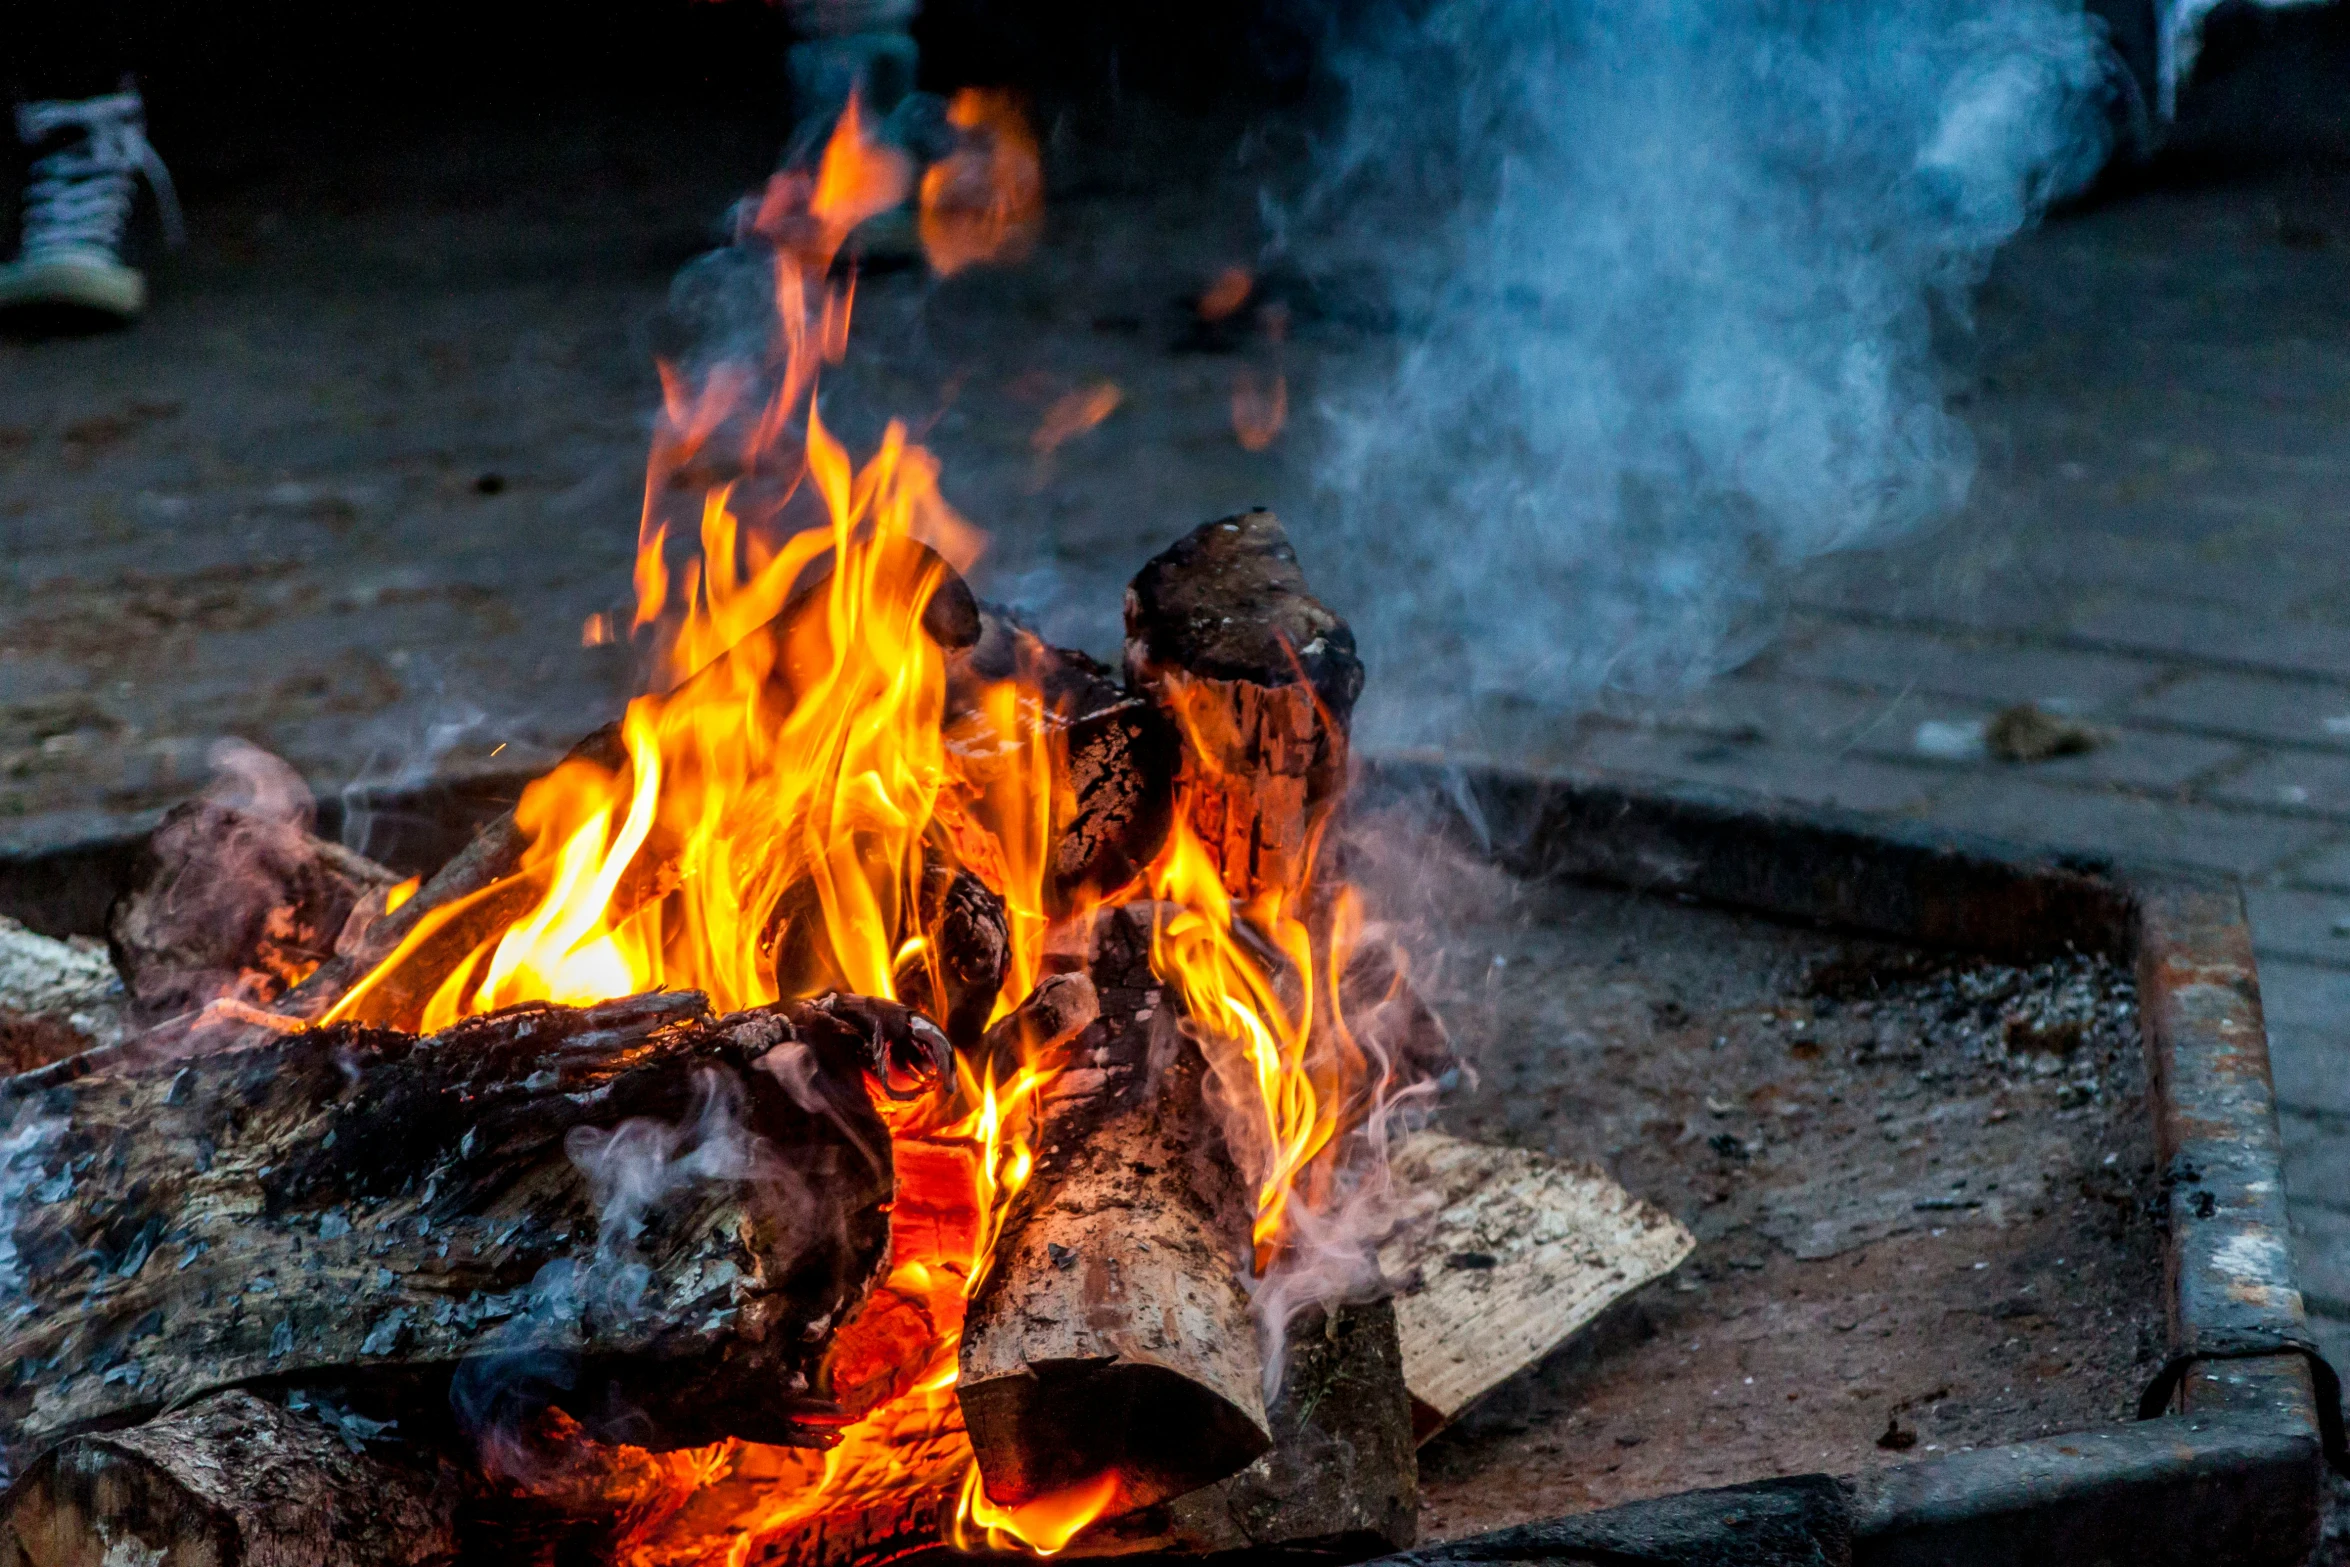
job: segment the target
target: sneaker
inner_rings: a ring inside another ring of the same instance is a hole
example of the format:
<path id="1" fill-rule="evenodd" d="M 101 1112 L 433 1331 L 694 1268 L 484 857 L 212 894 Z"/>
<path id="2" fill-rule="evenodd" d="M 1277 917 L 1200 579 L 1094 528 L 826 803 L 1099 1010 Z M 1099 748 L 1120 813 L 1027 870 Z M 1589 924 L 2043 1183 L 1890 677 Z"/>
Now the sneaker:
<path id="1" fill-rule="evenodd" d="M 146 276 L 124 258 L 137 178 L 144 177 L 155 196 L 167 240 L 180 243 L 182 223 L 170 176 L 145 137 L 143 100 L 134 88 L 97 98 L 24 103 L 16 111 L 18 135 L 31 154 L 17 259 L 0 266 L 0 310 L 49 307 L 83 311 L 127 323 L 145 308 Z"/>

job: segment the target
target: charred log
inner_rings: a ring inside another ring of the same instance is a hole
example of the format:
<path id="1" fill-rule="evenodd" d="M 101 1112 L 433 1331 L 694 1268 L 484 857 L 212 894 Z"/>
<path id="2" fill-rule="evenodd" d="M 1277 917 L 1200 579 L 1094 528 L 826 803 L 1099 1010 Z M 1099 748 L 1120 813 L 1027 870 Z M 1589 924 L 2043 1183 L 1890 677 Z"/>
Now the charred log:
<path id="1" fill-rule="evenodd" d="M 1235 1473 L 1269 1447 L 1255 1339 L 1238 1273 L 1249 1253 L 1250 1198 L 1204 1102 L 1205 1065 L 1150 970 L 1148 911 L 1122 908 L 1101 916 L 1091 974 L 1102 1015 L 1068 1044 L 1067 1066 L 1041 1110 L 1036 1170 L 1005 1219 L 988 1275 L 971 1302 L 961 1344 L 960 1406 L 990 1498 L 1012 1506 L 1114 1473 L 1125 1506 L 1149 1505 Z"/>
<path id="2" fill-rule="evenodd" d="M 356 909 L 399 879 L 392 871 L 303 829 L 302 825 L 198 799 L 174 808 L 149 837 L 107 922 L 113 958 L 141 1015 L 153 1020 L 191 1011 L 220 996 L 265 1006 L 315 972 L 335 951 L 338 939 Z"/>
<path id="3" fill-rule="evenodd" d="M 228 1385 L 338 1384 L 414 1428 L 446 1414 L 451 1375 L 556 1363 L 562 1404 L 584 1417 L 633 1410 L 630 1440 L 653 1448 L 739 1436 L 783 1443 L 823 1441 L 834 1415 L 820 1376 L 823 1332 L 861 1299 L 886 1256 L 891 1169 L 888 1139 L 863 1087 L 875 1035 L 800 1005 L 711 1018 L 699 995 L 655 995 L 580 1010 L 540 1004 L 482 1017 L 429 1037 L 343 1025 L 283 1035 L 183 1063 L 103 1068 L 13 1099 L 13 1138 L 38 1169 L 12 1224 L 26 1307 L 0 1325 L 0 1425 L 33 1445 L 100 1424 L 133 1420 Z M 477 1405 L 511 1391 L 474 1385 Z"/>
<path id="4" fill-rule="evenodd" d="M 314 1415 L 296 1413 L 242 1391 L 230 1391 L 127 1430 L 72 1438 L 45 1453 L 0 1500 L 0 1560 L 43 1567 L 117 1567 L 128 1562 L 237 1564 L 241 1567 L 424 1567 L 456 1560 L 458 1483 L 448 1466 L 416 1455 L 385 1457 L 358 1440 L 347 1440 Z"/>
<path id="5" fill-rule="evenodd" d="M 1144 566 L 1127 591 L 1125 663 L 1129 684 L 1150 694 L 1180 728 L 1184 742 L 1180 784 L 1190 824 L 1236 896 L 1302 884 L 1314 832 L 1346 781 L 1348 722 L 1363 679 L 1350 628 L 1309 594 L 1293 550 L 1273 513 L 1257 510 L 1205 524 Z"/>

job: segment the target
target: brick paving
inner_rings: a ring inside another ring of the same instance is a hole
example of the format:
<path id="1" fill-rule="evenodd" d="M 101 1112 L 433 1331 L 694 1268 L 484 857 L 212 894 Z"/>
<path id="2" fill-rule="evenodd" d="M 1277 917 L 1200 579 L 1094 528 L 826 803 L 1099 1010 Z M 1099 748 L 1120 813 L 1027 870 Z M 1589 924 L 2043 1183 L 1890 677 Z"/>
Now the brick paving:
<path id="1" fill-rule="evenodd" d="M 2242 877 L 2258 951 L 2308 1301 L 2336 1348 L 2350 1348 L 2350 351 L 2341 308 L 2350 273 L 2350 179 L 2304 175 L 2259 186 L 2143 195 L 2051 225 L 2005 255 L 1987 291 L 1972 413 L 1988 453 L 1975 498 L 1960 522 L 1932 539 L 1831 563 L 1802 581 L 1778 645 L 1698 696 L 1543 745 L 1544 760 L 1821 803 L 2125 860 Z M 1920 725 L 1964 726 L 2027 700 L 2100 725 L 2110 740 L 2090 754 L 2026 765 L 1932 753 Z M 2281 244 L 2283 214 L 2302 214 L 2329 242 L 2310 250 Z"/>

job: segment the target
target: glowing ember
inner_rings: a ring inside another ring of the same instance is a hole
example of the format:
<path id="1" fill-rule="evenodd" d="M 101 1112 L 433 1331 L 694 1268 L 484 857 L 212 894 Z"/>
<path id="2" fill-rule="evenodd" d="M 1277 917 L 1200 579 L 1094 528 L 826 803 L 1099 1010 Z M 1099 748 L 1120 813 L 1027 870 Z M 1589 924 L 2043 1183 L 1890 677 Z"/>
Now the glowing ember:
<path id="1" fill-rule="evenodd" d="M 947 119 L 961 139 L 957 150 L 923 173 L 920 195 L 920 236 L 933 269 L 943 276 L 978 262 L 1018 258 L 1034 243 L 1043 213 L 1043 191 L 1037 144 L 1016 101 L 1005 92 L 966 87 L 950 100 Z"/>
<path id="2" fill-rule="evenodd" d="M 1244 370 L 1236 376 L 1231 405 L 1232 424 L 1239 444 L 1248 451 L 1263 451 L 1270 447 L 1285 425 L 1287 416 L 1287 389 L 1285 376 L 1276 373 L 1268 383 L 1259 381 L 1253 374 Z"/>

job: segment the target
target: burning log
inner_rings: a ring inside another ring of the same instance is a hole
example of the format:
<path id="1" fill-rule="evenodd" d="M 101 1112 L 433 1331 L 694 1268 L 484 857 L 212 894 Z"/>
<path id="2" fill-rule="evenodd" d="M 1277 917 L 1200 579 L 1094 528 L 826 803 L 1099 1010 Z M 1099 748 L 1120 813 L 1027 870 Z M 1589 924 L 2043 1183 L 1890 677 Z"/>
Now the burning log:
<path id="1" fill-rule="evenodd" d="M 1046 913 L 1062 918 L 1132 885 L 1163 844 L 1171 823 L 1180 747 L 1175 730 L 1149 699 L 1126 690 L 1110 670 L 1083 653 L 1050 646 L 1005 611 L 983 607 L 979 640 L 950 665 L 949 709 L 965 727 L 976 727 L 989 745 L 1002 746 L 1008 738 L 994 732 L 983 694 L 989 684 L 1017 681 L 1037 702 L 1036 721 L 1044 726 L 1062 756 L 1063 784 L 1053 801 L 1045 882 Z M 977 749 L 966 739 L 959 749 L 968 754 Z"/>
<path id="2" fill-rule="evenodd" d="M 987 1276 L 971 1301 L 961 1344 L 959 1401 L 990 1500 L 1003 1507 L 1114 1479 L 1122 1506 L 1146 1506 L 1233 1474 L 1270 1447 L 1255 1334 L 1238 1274 L 1250 1249 L 1251 1200 L 1204 1101 L 1206 1067 L 1195 1045 L 1178 1031 L 1172 1003 L 1151 971 L 1149 911 L 1125 907 L 1099 917 L 1090 969 L 1101 1015 L 1065 1047 L 1068 1066 L 1040 1106 L 1035 1172 L 1006 1215 Z"/>
<path id="3" fill-rule="evenodd" d="M 457 1559 L 457 1483 L 445 1464 L 379 1457 L 361 1442 L 345 1439 L 320 1418 L 291 1411 L 242 1391 L 228 1391 L 128 1430 L 72 1438 L 44 1454 L 0 1501 L 0 1560 L 44 1567 L 115 1567 L 129 1562 L 242 1564 L 246 1567 L 424 1567 Z"/>
<path id="4" fill-rule="evenodd" d="M 1125 664 L 1129 684 L 1150 694 L 1175 721 L 1184 737 L 1180 790 L 1193 829 L 1236 896 L 1302 885 L 1315 828 L 1346 782 L 1348 721 L 1363 678 L 1349 627 L 1310 595 L 1285 532 L 1273 514 L 1259 509 L 1203 525 L 1146 564 L 1127 590 Z"/>
<path id="5" fill-rule="evenodd" d="M 860 1301 L 886 1256 L 892 1174 L 888 1139 L 861 1083 L 866 1070 L 903 1081 L 934 1073 L 943 1038 L 887 1003 L 802 1003 L 713 1018 L 694 993 L 649 996 L 582 1009 L 530 1004 L 423 1037 L 348 1025 L 281 1034 L 224 1053 L 150 1066 L 113 1064 L 15 1099 L 12 1135 L 36 1169 L 12 1231 L 25 1302 L 0 1327 L 0 1425 L 29 1445 L 151 1414 L 228 1385 L 339 1385 L 410 1423 L 445 1418 L 450 1377 L 467 1357 L 540 1355 L 560 1362 L 570 1385 L 559 1401 L 585 1419 L 630 1410 L 633 1442 L 654 1448 L 742 1437 L 781 1443 L 821 1442 L 836 1421 L 819 1368 L 825 1330 Z"/>
<path id="6" fill-rule="evenodd" d="M 334 954 L 346 923 L 372 894 L 377 900 L 399 879 L 394 872 L 305 830 L 301 823 L 198 799 L 174 808 L 143 845 L 127 885 L 109 915 L 108 930 L 113 959 L 141 1015 L 153 1021 L 192 1011 L 221 996 L 264 1006 L 307 978 Z"/>
<path id="7" fill-rule="evenodd" d="M 543 890 L 534 881 L 516 876 L 531 839 L 511 811 L 491 823 L 404 902 L 391 909 L 380 895 L 362 906 L 361 917 L 348 924 L 329 959 L 281 999 L 275 1009 L 292 1018 L 313 1019 L 326 1015 L 356 985 L 412 936 L 420 942 L 409 961 L 381 975 L 351 1021 L 414 1030 L 429 999 L 459 962 L 483 941 L 525 915 Z M 615 771 L 627 762 L 619 723 L 615 721 L 578 742 L 559 765 L 581 763 Z"/>

